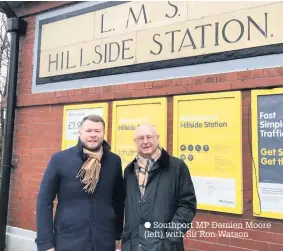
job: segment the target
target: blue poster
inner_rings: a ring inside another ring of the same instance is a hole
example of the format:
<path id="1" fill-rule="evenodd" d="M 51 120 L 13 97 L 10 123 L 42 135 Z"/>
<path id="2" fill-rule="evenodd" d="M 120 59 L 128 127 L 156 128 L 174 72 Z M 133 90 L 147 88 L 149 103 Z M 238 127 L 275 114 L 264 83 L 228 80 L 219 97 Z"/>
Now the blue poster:
<path id="1" fill-rule="evenodd" d="M 273 95 L 266 95 L 258 96 L 258 114 L 257 112 L 258 120 L 258 158 L 259 170 L 258 174 L 259 184 L 259 191 L 262 210 L 268 212 L 283 212 L 283 94 L 275 94 Z"/>

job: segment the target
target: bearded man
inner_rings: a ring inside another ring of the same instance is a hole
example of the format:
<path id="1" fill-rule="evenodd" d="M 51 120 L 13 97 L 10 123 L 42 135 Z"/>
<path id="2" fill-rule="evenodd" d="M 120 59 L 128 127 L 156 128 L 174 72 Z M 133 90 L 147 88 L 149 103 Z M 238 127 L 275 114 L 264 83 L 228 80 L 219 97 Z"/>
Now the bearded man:
<path id="1" fill-rule="evenodd" d="M 68 149 L 53 154 L 44 173 L 38 194 L 36 210 L 36 223 L 37 237 L 35 241 L 39 251 L 115 251 L 117 243 L 115 241 L 119 241 L 123 229 L 124 213 L 124 191 L 121 160 L 119 156 L 111 152 L 109 144 L 104 140 L 105 130 L 105 121 L 99 116 L 95 115 L 91 115 L 86 117 L 81 121 L 79 131 L 79 139 L 77 145 Z M 55 216 L 53 219 L 53 204 L 56 197 L 58 202 L 56 210 Z"/>
<path id="2" fill-rule="evenodd" d="M 143 124 L 136 128 L 134 140 L 137 148 L 137 156 L 126 168 L 124 174 L 125 189 L 126 193 L 125 208 L 125 225 L 122 237 L 122 251 L 184 251 L 183 239 L 186 231 L 190 229 L 194 217 L 196 213 L 196 205 L 197 205 L 195 192 L 188 167 L 183 161 L 175 157 L 169 155 L 168 152 L 159 145 L 159 136 L 154 126 L 149 124 Z"/>

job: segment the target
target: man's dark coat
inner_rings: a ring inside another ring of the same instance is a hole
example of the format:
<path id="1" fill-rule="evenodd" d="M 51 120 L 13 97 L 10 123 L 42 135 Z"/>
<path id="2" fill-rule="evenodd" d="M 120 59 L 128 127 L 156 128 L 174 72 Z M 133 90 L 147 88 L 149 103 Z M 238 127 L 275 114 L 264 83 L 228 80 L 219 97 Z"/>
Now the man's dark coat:
<path id="1" fill-rule="evenodd" d="M 126 192 L 125 209 L 125 226 L 122 238 L 122 251 L 184 251 L 183 238 L 190 227 L 196 212 L 196 197 L 194 187 L 190 175 L 189 170 L 185 163 L 179 159 L 171 156 L 164 150 L 162 150 L 161 158 L 158 162 L 159 167 L 150 172 L 148 182 L 146 186 L 145 193 L 142 200 L 134 168 L 135 161 L 131 162 L 126 168 L 124 174 L 124 179 Z M 177 230 L 177 226 L 182 228 Z M 178 226 L 176 223 L 182 223 Z"/>
<path id="2" fill-rule="evenodd" d="M 38 251 L 45 251 L 51 248 L 55 247 L 55 251 L 115 251 L 115 240 L 119 240 L 123 229 L 124 209 L 124 194 L 122 170 L 120 157 L 110 151 L 110 147 L 104 140 L 103 145 L 103 153 L 101 164 L 100 178 L 95 191 L 93 195 L 89 194 L 83 190 L 83 185 L 76 176 L 87 157 L 83 152 L 83 147 L 80 140 L 76 146 L 54 154 L 50 160 L 44 174 L 37 200 L 36 217 L 37 236 L 36 241 L 38 247 Z M 54 223 L 53 222 L 53 202 L 57 194 L 58 202 Z"/>

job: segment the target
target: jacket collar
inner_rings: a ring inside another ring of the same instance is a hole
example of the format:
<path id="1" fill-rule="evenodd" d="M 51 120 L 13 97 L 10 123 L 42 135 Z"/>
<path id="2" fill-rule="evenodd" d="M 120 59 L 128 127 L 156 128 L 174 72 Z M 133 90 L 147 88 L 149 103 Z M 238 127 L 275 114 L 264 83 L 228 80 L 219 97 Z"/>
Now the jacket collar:
<path id="1" fill-rule="evenodd" d="M 162 168 L 167 168 L 165 167 L 169 166 L 169 157 L 170 157 L 168 152 L 162 148 L 162 150 L 160 158 L 158 161 L 160 165 L 158 165 Z M 136 157 L 132 162 L 128 163 L 130 164 L 128 165 L 130 170 L 134 170 L 134 167 L 136 160 L 137 162 Z"/>
<path id="2" fill-rule="evenodd" d="M 76 146 L 76 147 L 80 156 L 81 156 L 83 160 L 86 160 L 87 156 L 86 155 L 83 151 L 83 144 L 81 140 L 79 138 Z M 104 139 L 102 144 L 103 148 L 103 153 L 102 158 L 104 158 L 106 152 L 109 151 L 110 151 L 111 147 Z"/>

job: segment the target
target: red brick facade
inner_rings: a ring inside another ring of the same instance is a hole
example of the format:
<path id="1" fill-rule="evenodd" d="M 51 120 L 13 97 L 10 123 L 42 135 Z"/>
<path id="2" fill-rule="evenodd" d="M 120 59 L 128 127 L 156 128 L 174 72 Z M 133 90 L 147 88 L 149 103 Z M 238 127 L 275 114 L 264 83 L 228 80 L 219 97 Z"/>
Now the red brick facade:
<path id="1" fill-rule="evenodd" d="M 25 18 L 28 22 L 27 35 L 20 40 L 20 62 L 18 80 L 18 89 L 14 144 L 14 153 L 19 162 L 12 174 L 9 216 L 9 225 L 30 230 L 35 230 L 35 206 L 38 189 L 44 169 L 51 154 L 61 149 L 63 106 L 67 104 L 94 102 L 108 102 L 110 106 L 109 113 L 108 135 L 111 143 L 111 131 L 112 113 L 111 104 L 113 100 L 153 97 L 168 97 L 168 144 L 167 148 L 172 154 L 173 122 L 173 108 L 172 95 L 213 92 L 236 90 L 242 90 L 243 98 L 242 108 L 243 124 L 243 167 L 244 213 L 240 216 L 212 212 L 198 211 L 196 221 L 239 222 L 250 221 L 271 222 L 271 229 L 246 230 L 249 234 L 248 239 L 226 238 L 189 238 L 185 240 L 186 246 L 186 251 L 200 250 L 205 251 L 242 251 L 247 250 L 270 251 L 283 251 L 283 221 L 257 218 L 252 216 L 252 165 L 251 150 L 249 145 L 248 128 L 250 124 L 249 110 L 250 106 L 250 89 L 269 86 L 283 86 L 283 67 L 270 69 L 260 69 L 248 71 L 167 80 L 137 83 L 64 91 L 36 94 L 31 94 L 33 49 L 34 43 L 35 17 L 32 13 L 62 4 L 63 3 L 41 3 L 31 9 L 24 8 L 20 12 L 30 15 Z M 218 231 L 216 229 L 206 230 L 207 231 Z"/>

